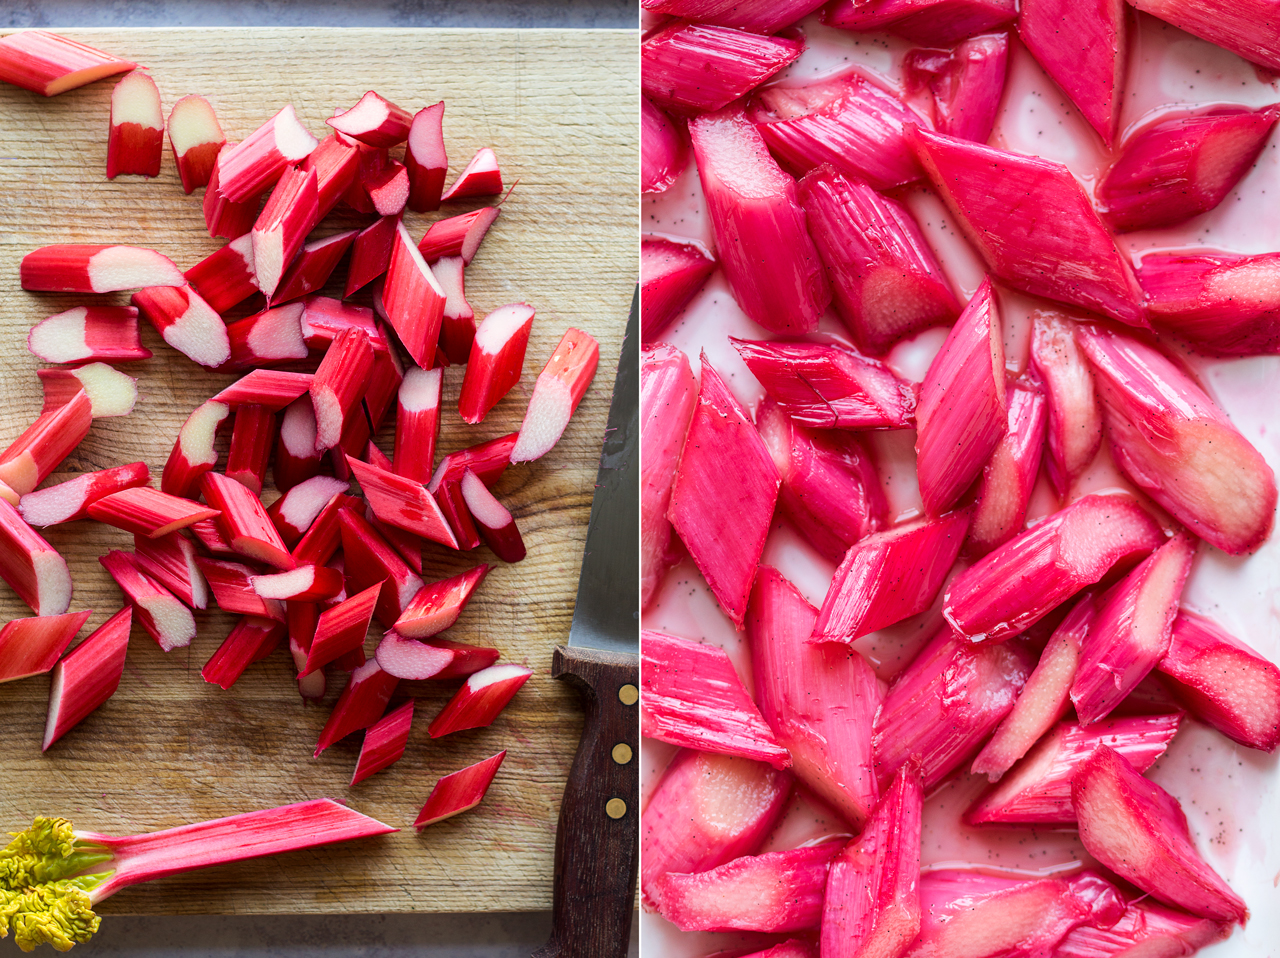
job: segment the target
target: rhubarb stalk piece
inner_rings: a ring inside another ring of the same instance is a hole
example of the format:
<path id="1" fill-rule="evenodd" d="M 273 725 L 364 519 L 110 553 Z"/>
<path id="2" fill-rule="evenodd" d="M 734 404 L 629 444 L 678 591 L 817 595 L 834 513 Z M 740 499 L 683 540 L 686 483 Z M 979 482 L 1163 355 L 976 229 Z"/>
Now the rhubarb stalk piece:
<path id="1" fill-rule="evenodd" d="M 381 148 L 393 146 L 403 142 L 409 135 L 412 118 L 409 112 L 372 91 L 367 91 L 353 107 L 325 121 L 331 127 L 338 132 L 371 146 Z"/>
<path id="2" fill-rule="evenodd" d="M 478 532 L 497 557 L 508 563 L 520 562 L 526 557 L 526 548 L 513 516 L 474 473 L 467 472 L 460 483 L 460 487 L 466 508 L 474 521 Z"/>
<path id="3" fill-rule="evenodd" d="M 1124 474 L 1193 533 L 1230 554 L 1243 554 L 1256 548 L 1270 533 L 1278 495 L 1273 472 L 1255 448 L 1238 432 L 1222 410 L 1187 374 L 1154 348 L 1131 337 L 1088 324 L 1076 329 L 1078 343 L 1090 362 L 1105 416 L 1113 458 Z"/>
<path id="4" fill-rule="evenodd" d="M 666 191 L 687 165 L 688 151 L 683 136 L 672 119 L 646 96 L 641 99 L 641 190 L 645 193 L 656 193 Z"/>
<path id="5" fill-rule="evenodd" d="M 445 107 L 444 100 L 418 111 L 414 116 L 409 127 L 405 156 L 410 188 L 407 206 L 415 212 L 435 211 L 439 207 L 448 165 L 442 129 Z"/>
<path id="6" fill-rule="evenodd" d="M 234 240 L 249 233 L 258 215 L 258 195 L 254 193 L 241 202 L 232 202 L 224 196 L 219 186 L 219 164 L 215 162 L 202 202 L 202 209 L 210 238 L 222 237 L 229 240 Z M 219 152 L 219 159 L 233 149 L 236 144 L 226 143 Z"/>
<path id="7" fill-rule="evenodd" d="M 101 361 L 68 368 L 49 368 L 36 370 L 45 396 L 41 415 L 52 414 L 68 404 L 76 401 L 78 393 L 83 389 L 90 401 L 90 416 L 96 418 L 130 415 L 137 400 L 137 379 L 126 375 Z"/>
<path id="8" fill-rule="evenodd" d="M 351 246 L 358 230 L 352 229 L 329 236 L 304 245 L 281 279 L 273 295 L 273 301 L 282 303 L 304 296 L 324 287 L 338 264 Z"/>
<path id="9" fill-rule="evenodd" d="M 470 265 L 488 231 L 500 213 L 500 206 L 481 208 L 468 213 L 442 219 L 432 223 L 418 244 L 419 251 L 427 262 L 434 262 L 440 258 L 457 256 L 462 258 L 464 265 Z"/>
<path id="10" fill-rule="evenodd" d="M 84 518 L 88 515 L 88 506 L 97 500 L 128 488 L 147 485 L 151 479 L 145 462 L 137 462 L 80 475 L 73 479 L 22 496 L 18 508 L 24 520 L 32 526 L 45 527 Z"/>
<path id="11" fill-rule="evenodd" d="M 642 630 L 641 643 L 642 681 L 641 719 L 642 735 L 672 744 L 725 755 L 734 755 L 769 763 L 779 769 L 790 767 L 792 761 L 786 749 L 780 745 L 743 685 L 726 653 L 720 648 L 652 630 Z"/>
<path id="12" fill-rule="evenodd" d="M 359 498 L 342 494 L 340 489 L 324 505 L 293 550 L 294 559 L 300 564 L 327 564 L 341 546 L 341 533 L 339 513 L 343 511 L 358 512 L 363 503 Z"/>
<path id="13" fill-rule="evenodd" d="M 1274 70 L 1280 70 L 1280 25 L 1270 18 L 1269 8 L 1264 0 L 1239 0 L 1228 7 L 1203 0 L 1133 0 L 1135 8 L 1230 51 L 1252 62 Z"/>
<path id="14" fill-rule="evenodd" d="M 502 193 L 503 188 L 501 174 L 496 156 L 491 148 L 485 147 L 478 150 L 455 181 L 443 194 L 441 198 L 442 202 L 481 196 L 497 195 Z"/>
<path id="15" fill-rule="evenodd" d="M 362 647 L 368 631 L 380 590 L 380 585 L 376 584 L 350 597 L 320 614 L 305 666 L 298 675 L 304 676 L 352 652 L 359 650 L 358 659 L 361 665 L 364 661 Z"/>
<path id="16" fill-rule="evenodd" d="M 61 363 L 92 361 L 115 362 L 148 359 L 153 353 L 141 345 L 138 333 L 137 308 L 113 306 L 78 307 L 50 316 L 33 326 L 28 335 L 28 350 L 44 362 Z"/>
<path id="17" fill-rule="evenodd" d="M 209 472 L 201 478 L 200 489 L 209 505 L 220 511 L 217 522 L 232 549 L 239 554 L 282 570 L 291 570 L 297 566 L 257 496 L 242 484 L 221 474 Z"/>
<path id="18" fill-rule="evenodd" d="M 229 202 L 242 203 L 257 196 L 275 184 L 289 166 L 302 160 L 318 147 L 318 142 L 299 121 L 292 105 L 288 104 L 243 141 L 220 151 L 217 163 L 218 190 Z"/>
<path id="19" fill-rule="evenodd" d="M 153 286 L 141 289 L 133 294 L 131 301 L 168 344 L 197 363 L 212 368 L 226 363 L 230 356 L 230 346 L 225 324 L 215 310 L 189 285 Z"/>
<path id="20" fill-rule="evenodd" d="M 91 518 L 135 534 L 154 539 L 187 527 L 198 521 L 216 517 L 219 513 L 216 508 L 206 508 L 189 500 L 170 495 L 147 486 L 139 486 L 125 489 L 99 499 L 88 505 L 87 512 Z"/>
<path id="21" fill-rule="evenodd" d="M 902 204 L 883 196 L 864 183 L 850 181 L 825 164 L 805 176 L 799 183 L 799 199 L 807 214 L 810 232 L 831 280 L 834 308 L 861 348 L 879 356 L 897 341 L 930 326 L 952 324 L 962 309 L 911 213 Z"/>
<path id="22" fill-rule="evenodd" d="M 374 512 L 382 521 L 454 549 L 458 548 L 458 542 L 436 500 L 422 484 L 375 467 L 348 455 L 345 460 L 360 485 Z"/>
<path id="23" fill-rule="evenodd" d="M 153 539 L 134 534 L 134 562 L 144 574 L 176 595 L 191 608 L 202 610 L 208 607 L 209 589 L 199 568 L 195 543 L 180 534 L 172 534 Z"/>
<path id="24" fill-rule="evenodd" d="M 315 476 L 293 487 L 267 509 L 267 514 L 275 526 L 285 544 L 292 549 L 310 528 L 325 506 L 336 494 L 347 492 L 348 483 L 329 476 Z"/>
<path id="25" fill-rule="evenodd" d="M 501 653 L 497 648 L 475 646 L 453 641 L 437 636 L 419 643 L 451 654 L 452 658 L 446 666 L 431 676 L 441 680 L 468 676 L 495 664 Z M 388 632 L 388 637 L 396 634 Z"/>
<path id="26" fill-rule="evenodd" d="M 395 216 L 401 214 L 406 205 L 410 189 L 407 168 L 396 160 L 389 160 L 388 165 L 364 183 L 375 211 L 380 216 Z"/>
<path id="27" fill-rule="evenodd" d="M 207 186 L 220 151 L 226 139 L 212 107 L 204 96 L 190 95 L 181 98 L 175 103 L 168 118 L 167 129 L 171 149 L 184 191 L 188 195 L 196 188 Z"/>
<path id="28" fill-rule="evenodd" d="M 112 179 L 121 174 L 135 174 L 153 177 L 159 174 L 163 150 L 164 121 L 158 88 L 149 74 L 135 70 L 122 78 L 113 89 L 111 100 L 111 115 L 107 154 L 107 178 Z"/>
<path id="29" fill-rule="evenodd" d="M 748 93 L 799 57 L 805 47 L 803 40 L 774 36 L 764 36 L 718 26 L 675 21 L 645 38 L 641 46 L 642 90 L 659 107 L 684 114 L 698 114 L 718 110 Z"/>
<path id="30" fill-rule="evenodd" d="M 46 725 L 41 748 L 45 752 L 53 744 L 109 699 L 117 689 L 124 669 L 132 617 L 132 606 L 126 605 L 92 633 L 69 654 L 53 667 Z"/>
<path id="31" fill-rule="evenodd" d="M 729 108 L 717 113 L 701 115 L 690 122 L 691 139 L 722 268 L 738 304 L 751 319 L 775 333 L 802 333 L 814 330 L 832 295 L 820 259 L 807 230 L 804 209 L 800 206 L 795 181 L 774 162 L 760 133 L 739 108 Z"/>
<path id="32" fill-rule="evenodd" d="M 555 348 L 535 383 L 516 442 L 510 453 L 510 462 L 528 462 L 539 458 L 551 450 L 559 440 L 594 377 L 599 362 L 599 343 L 593 336 L 579 329 L 569 328 Z"/>
<path id="33" fill-rule="evenodd" d="M 336 597 L 343 589 L 343 576 L 337 571 L 326 566 L 302 565 L 292 571 L 253 576 L 249 579 L 252 587 L 261 597 L 294 602 L 317 602 Z"/>
<path id="34" fill-rule="evenodd" d="M 780 744 L 790 752 L 796 777 L 837 809 L 855 829 L 863 826 L 879 796 L 872 754 L 872 724 L 882 701 L 874 670 L 859 653 L 843 645 L 809 642 L 818 613 L 777 571 L 768 566 L 760 566 L 746 621 L 752 651 L 756 698 L 763 716 L 773 729 Z M 827 706 L 832 701 L 840 701 L 844 707 L 835 710 Z"/>
<path id="35" fill-rule="evenodd" d="M 443 677 L 443 673 L 453 662 L 456 656 L 452 649 L 401 636 L 396 631 L 388 631 L 379 643 L 375 655 L 380 666 L 389 673 L 403 679 L 418 680 Z"/>
<path id="36" fill-rule="evenodd" d="M 392 471 L 405 478 L 424 483 L 430 479 L 434 466 L 435 447 L 439 432 L 442 373 L 439 369 L 425 370 L 415 367 L 407 371 L 397 392 L 397 409 Z"/>
<path id="37" fill-rule="evenodd" d="M 479 565 L 468 571 L 441 581 L 424 585 L 415 595 L 404 612 L 394 623 L 394 630 L 407 638 L 427 638 L 445 630 L 453 625 L 490 569 L 489 565 Z"/>
<path id="38" fill-rule="evenodd" d="M 302 396 L 289 404 L 285 409 L 281 422 L 273 466 L 273 479 L 278 490 L 285 492 L 319 473 L 323 454 L 316 451 L 317 430 L 313 403 L 310 396 Z"/>
<path id="39" fill-rule="evenodd" d="M 251 231 L 247 227 L 245 232 L 186 271 L 185 278 L 215 312 L 223 313 L 259 292 L 254 272 Z"/>
<path id="40" fill-rule="evenodd" d="M 913 135 L 920 162 L 967 237 L 977 247 L 992 273 L 1013 287 L 1029 293 L 1080 306 L 1134 326 L 1146 326 L 1141 291 L 1127 258 L 1120 253 L 1081 186 L 1065 165 L 997 149 L 917 128 Z M 1069 272 L 1059 268 L 1064 261 L 1074 264 Z"/>
<path id="41" fill-rule="evenodd" d="M 459 397 L 459 411 L 464 423 L 477 424 L 520 379 L 535 309 L 524 302 L 501 307 L 489 313 L 477 328 Z"/>
<path id="42" fill-rule="evenodd" d="M 476 807 L 483 799 L 506 754 L 505 750 L 497 754 L 438 780 L 414 823 L 414 827 L 419 830 Z"/>
<path id="43" fill-rule="evenodd" d="M 72 593 L 72 580 L 66 563 L 62 556 L 30 527 L 6 500 L 0 501 L 0 576 L 38 616 L 60 615 L 67 611 Z"/>
<path id="44" fill-rule="evenodd" d="M 1280 744 L 1280 669 L 1212 621 L 1183 609 L 1175 618 L 1169 649 L 1157 665 L 1164 683 L 1192 714 L 1242 745 L 1271 752 Z"/>
<path id="45" fill-rule="evenodd" d="M 440 364 L 465 364 L 469 358 L 474 341 L 476 326 L 474 310 L 465 298 L 464 263 L 460 256 L 438 258 L 430 267 L 446 296 L 436 360 Z"/>
<path id="46" fill-rule="evenodd" d="M 1126 568 L 1164 542 L 1164 535 L 1150 515 L 1128 495 L 1094 495 L 1084 496 L 988 554 L 952 581 L 944 600 L 943 614 L 956 631 L 973 642 L 1004 639 L 1026 630 L 1071 596 L 1102 579 L 1114 567 Z"/>
<path id="47" fill-rule="evenodd" d="M 337 133 L 327 136 L 302 162 L 300 168 L 305 172 L 313 170 L 317 173 L 317 197 L 319 218 L 323 219 L 338 203 L 346 192 L 355 182 L 359 172 L 360 150 L 342 141 Z"/>
<path id="48" fill-rule="evenodd" d="M 982 143 L 987 141 L 992 130 L 1006 81 L 1008 57 L 1008 33 L 997 33 L 970 37 L 951 50 L 923 49 L 909 51 L 904 61 L 904 76 L 908 92 L 915 93 L 928 89 L 927 99 L 932 105 L 934 128 L 940 133 Z"/>
<path id="49" fill-rule="evenodd" d="M 163 471 L 161 485 L 161 490 L 171 495 L 193 498 L 198 491 L 201 477 L 218 463 L 218 453 L 214 445 L 216 430 L 231 412 L 227 404 L 210 400 L 197 407 L 188 418 L 181 429 Z"/>
<path id="50" fill-rule="evenodd" d="M 88 433 L 92 423 L 92 403 L 85 389 L 78 389 L 70 401 L 58 408 L 41 414 L 0 456 L 0 480 L 21 497 L 31 492 L 52 473 L 63 460 L 75 449 Z"/>
<path id="51" fill-rule="evenodd" d="M 142 573 L 137 566 L 131 554 L 117 550 L 112 550 L 98 560 L 114 579 L 133 606 L 143 627 L 157 642 L 163 651 L 168 652 L 174 649 L 189 646 L 196 633 L 196 625 L 190 609 L 169 591 Z"/>
<path id="52" fill-rule="evenodd" d="M 497 716 L 533 673 L 532 669 L 513 664 L 495 665 L 469 675 L 464 684 L 429 725 L 428 732 L 433 739 L 459 731 L 491 725 Z"/>
<path id="53" fill-rule="evenodd" d="M 0 80 L 48 97 L 89 84 L 105 77 L 133 70 L 139 65 L 87 45 L 47 31 L 23 30 L 0 39 Z"/>
<path id="54" fill-rule="evenodd" d="M 139 247 L 125 246 L 69 244 L 41 247 L 24 256 L 20 268 L 21 286 L 25 290 L 85 293 L 96 293 L 161 286 L 181 287 L 186 284 L 182 274 L 171 260 L 156 251 Z"/>
<path id="55" fill-rule="evenodd" d="M 226 468 L 226 476 L 239 482 L 256 495 L 261 496 L 271 452 L 276 440 L 276 423 L 274 411 L 257 404 L 243 404 L 237 407 Z"/>
<path id="56" fill-rule="evenodd" d="M 1087 851 L 1116 874 L 1166 903 L 1206 918 L 1243 924 L 1249 913 L 1244 902 L 1199 854 L 1189 832 L 1185 816 L 1176 799 L 1154 783 L 1144 778 L 1124 756 L 1106 745 L 1100 746 L 1075 775 L 1072 784 L 1072 800 L 1079 823 L 1080 837 Z"/>
<path id="57" fill-rule="evenodd" d="M 648 13 L 659 16 L 671 16 L 729 27 L 733 27 L 764 35 L 772 35 L 810 13 L 823 4 L 808 0 L 773 0 L 745 3 L 735 0 L 642 0 L 641 6 Z"/>
<path id="58" fill-rule="evenodd" d="M 1199 351 L 1216 356 L 1248 356 L 1280 353 L 1280 254 L 1270 253 L 1250 257 L 1217 253 L 1193 254 L 1151 253 L 1144 256 L 1138 268 L 1138 277 L 1147 297 L 1147 304 L 1153 323 L 1191 342 Z"/>
<path id="59" fill-rule="evenodd" d="M 238 561 L 210 559 L 200 556 L 194 561 L 206 579 L 219 608 L 225 611 L 284 622 L 286 617 L 284 604 L 277 600 L 263 598 L 254 591 L 251 580 L 257 574 L 256 570 Z"/>
<path id="60" fill-rule="evenodd" d="M 241 618 L 210 658 L 200 673 L 205 681 L 227 690 L 235 683 L 249 665 L 265 657 L 275 650 L 285 633 L 285 626 L 282 622 L 246 615 Z"/>
<path id="61" fill-rule="evenodd" d="M 316 173 L 291 167 L 282 174 L 251 231 L 251 240 L 255 282 L 270 304 L 287 268 L 304 244 L 306 237 L 319 218 Z"/>
<path id="62" fill-rule="evenodd" d="M 1027 509 L 1039 473 L 1046 417 L 1046 403 L 1044 394 L 1033 380 L 1023 378 L 1009 385 L 1006 391 L 1008 421 L 1005 434 L 998 443 L 983 471 L 976 495 L 976 502 L 967 545 L 972 554 L 981 555 L 1009 540 L 1024 529 Z"/>
<path id="63" fill-rule="evenodd" d="M 512 433 L 446 455 L 440 460 L 427 488 L 434 493 L 446 482 L 458 482 L 469 468 L 488 485 L 493 485 L 502 476 L 510 462 L 510 455 L 519 433 Z"/>
<path id="64" fill-rule="evenodd" d="M 414 705 L 410 700 L 386 715 L 366 731 L 357 765 L 350 783 L 352 787 L 396 762 L 403 756 L 411 727 Z"/>
<path id="65" fill-rule="evenodd" d="M 341 543 L 347 565 L 348 575 L 355 589 L 364 589 L 374 584 L 381 584 L 381 591 L 375 614 L 386 627 L 391 628 L 408 607 L 423 585 L 422 579 L 414 573 L 383 536 L 377 533 L 363 517 L 351 509 L 339 508 L 337 512 Z M 296 551 L 301 554 L 306 547 L 309 535 L 300 542 Z M 320 526 L 323 515 L 317 519 L 316 527 Z"/>
<path id="66" fill-rule="evenodd" d="M 701 369 L 702 383 L 672 488 L 668 517 L 721 606 L 738 628 L 742 627 L 753 582 L 772 518 L 780 484 L 777 468 L 747 413 L 703 355 Z"/>
<path id="67" fill-rule="evenodd" d="M 396 221 L 383 297 L 388 319 L 415 363 L 422 368 L 432 368 L 443 313 L 445 297 L 444 292 L 418 249 L 411 241 L 403 223 Z"/>
<path id="68" fill-rule="evenodd" d="M 678 242 L 665 238 L 644 236 L 641 242 L 640 276 L 641 292 L 641 334 L 643 343 L 652 343 L 687 304 L 715 268 L 715 258 L 697 241 Z"/>
<path id="69" fill-rule="evenodd" d="M 838 0 L 823 13 L 823 22 L 831 26 L 860 31 L 888 31 L 923 45 L 948 47 L 967 37 L 987 32 L 1012 20 L 1018 14 L 1015 0 L 889 0 L 875 0 L 869 3 L 860 3 L 855 0 Z"/>
<path id="70" fill-rule="evenodd" d="M 347 418 L 352 415 L 361 414 L 359 403 L 370 383 L 374 359 L 372 346 L 366 333 L 357 326 L 342 331 L 326 352 L 316 372 L 310 388 L 316 423 L 315 450 L 320 453 L 337 445 Z"/>
<path id="71" fill-rule="evenodd" d="M 1056 491 L 1062 497 L 1094 459 L 1102 441 L 1102 414 L 1095 395 L 1093 379 L 1088 363 L 1077 344 L 1074 334 L 1075 321 L 1066 314 L 1051 310 L 1037 310 L 1032 313 L 1033 326 L 1030 367 L 1043 386 L 1047 399 L 1047 437 L 1044 461 L 1047 473 Z"/>
<path id="72" fill-rule="evenodd" d="M 81 612 L 13 619 L 0 628 L 0 683 L 26 678 L 52 670 L 62 654 L 91 614 L 91 609 Z"/>
<path id="73" fill-rule="evenodd" d="M 1095 924 L 1085 924 L 1071 931 L 1059 944 L 1055 953 L 1056 958 L 1109 958 L 1113 955 L 1142 955 L 1141 949 L 1150 949 L 1149 954 L 1178 956 L 1193 954 L 1202 948 L 1230 935 L 1231 925 L 1210 919 L 1200 918 L 1161 905 L 1149 899 L 1131 901 L 1120 919 L 1104 929 Z"/>
<path id="74" fill-rule="evenodd" d="M 677 561 L 672 536 L 672 527 L 667 515 L 678 461 L 698 394 L 698 387 L 687 358 L 678 348 L 661 344 L 641 352 L 641 474 L 640 515 L 641 609 L 649 605 L 669 567 Z M 761 430 L 768 447 L 769 436 Z"/>
<path id="75" fill-rule="evenodd" d="M 373 725 L 384 713 L 387 705 L 400 680 L 383 671 L 376 662 L 371 660 L 352 671 L 350 678 L 321 733 L 314 757 L 318 757 L 326 748 L 350 734 Z"/>

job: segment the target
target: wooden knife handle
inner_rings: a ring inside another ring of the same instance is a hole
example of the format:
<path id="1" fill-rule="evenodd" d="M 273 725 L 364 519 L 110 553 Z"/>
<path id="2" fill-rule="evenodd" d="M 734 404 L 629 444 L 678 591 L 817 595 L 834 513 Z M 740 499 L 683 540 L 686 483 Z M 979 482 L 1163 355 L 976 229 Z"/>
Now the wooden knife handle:
<path id="1" fill-rule="evenodd" d="M 639 852 L 639 753 L 638 656 L 562 646 L 555 649 L 551 674 L 569 682 L 584 695 L 586 716 L 584 729 L 562 800 L 556 839 L 552 933 L 547 943 L 533 958 L 623 958 L 627 954 Z"/>

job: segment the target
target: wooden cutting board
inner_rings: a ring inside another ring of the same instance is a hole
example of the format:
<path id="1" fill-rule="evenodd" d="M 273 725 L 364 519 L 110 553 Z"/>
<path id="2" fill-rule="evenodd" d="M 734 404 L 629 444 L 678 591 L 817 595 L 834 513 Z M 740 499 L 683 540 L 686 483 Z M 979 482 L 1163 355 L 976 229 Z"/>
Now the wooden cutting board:
<path id="1" fill-rule="evenodd" d="M 529 301 L 537 310 L 522 381 L 481 425 L 466 428 L 455 413 L 462 369 L 446 370 L 441 453 L 518 429 L 535 377 L 566 327 L 586 329 L 601 341 L 600 372 L 560 442 L 542 461 L 511 468 L 494 490 L 516 516 L 529 550 L 525 562 L 503 566 L 485 547 L 464 556 L 426 544 L 423 577 L 442 578 L 483 560 L 498 563 L 449 637 L 501 648 L 503 660 L 529 665 L 536 673 L 493 726 L 432 741 L 425 728 L 459 683 L 402 683 L 391 705 L 415 699 L 415 720 L 405 757 L 389 769 L 349 789 L 361 736 L 353 735 L 313 760 L 311 752 L 346 676 L 334 675 L 321 705 L 302 705 L 287 650 L 253 665 L 229 692 L 202 681 L 199 671 L 236 621 L 224 612 L 197 613 L 199 633 L 191 647 L 166 654 L 136 625 L 118 694 L 43 755 L 40 750 L 49 685 L 47 675 L 0 686 L 0 830 L 18 830 L 37 814 L 69 816 L 80 828 L 127 835 L 328 795 L 404 830 L 394 835 L 215 869 L 125 890 L 103 906 L 106 913 L 283 913 L 531 910 L 550 907 L 555 818 L 582 722 L 576 698 L 549 675 L 552 647 L 567 637 L 600 448 L 627 309 L 637 277 L 638 70 L 633 31 L 156 29 L 66 31 L 67 35 L 150 67 L 167 112 L 180 96 L 196 92 L 210 99 L 230 140 L 241 140 L 287 102 L 316 136 L 326 135 L 324 119 L 372 89 L 412 111 L 443 98 L 451 180 L 480 146 L 495 149 L 507 185 L 519 180 L 466 276 L 467 296 L 479 316 L 506 302 Z M 21 256 L 50 243 L 119 243 L 154 247 L 187 269 L 222 245 L 205 233 L 199 192 L 183 195 L 168 147 L 159 178 L 104 178 L 111 80 L 49 99 L 0 85 L 0 444 L 11 441 L 34 419 L 41 405 L 36 359 L 24 348 L 29 326 L 48 315 L 87 302 L 126 304 L 128 293 L 89 297 L 23 292 L 18 282 Z M 128 418 L 101 419 L 52 480 L 141 459 L 157 478 L 188 412 L 235 377 L 211 373 L 169 348 L 144 323 L 143 340 L 156 356 L 120 367 L 138 379 L 138 405 Z M 93 609 L 84 637 L 121 606 L 121 594 L 96 560 L 110 548 L 133 548 L 129 534 L 88 520 L 49 529 L 47 539 L 66 556 L 76 585 L 71 609 Z M 484 803 L 469 813 L 416 833 L 410 825 L 437 778 L 504 749 L 510 752 Z M 430 221 L 494 201 L 454 203 L 441 213 L 405 216 L 411 236 L 420 237 Z M 0 622 L 32 613 L 0 583 Z M 369 221 L 335 213 L 319 230 L 323 234 Z M 385 427 L 378 443 L 389 452 L 393 433 Z M 372 652 L 380 633 L 376 622 L 365 647 Z"/>

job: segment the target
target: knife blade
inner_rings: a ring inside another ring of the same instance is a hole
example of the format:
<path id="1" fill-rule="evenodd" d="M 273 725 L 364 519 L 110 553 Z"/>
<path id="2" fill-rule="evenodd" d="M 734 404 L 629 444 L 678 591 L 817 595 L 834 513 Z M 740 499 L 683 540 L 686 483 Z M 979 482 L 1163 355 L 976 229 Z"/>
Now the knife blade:
<path id="1" fill-rule="evenodd" d="M 639 847 L 638 743 L 639 539 L 639 368 L 637 287 L 624 337 L 590 515 L 576 605 L 567 645 L 555 648 L 551 674 L 572 684 L 584 698 L 585 726 L 563 796 L 557 829 L 551 937 L 533 958 L 622 958 L 626 953 L 632 916 Z"/>

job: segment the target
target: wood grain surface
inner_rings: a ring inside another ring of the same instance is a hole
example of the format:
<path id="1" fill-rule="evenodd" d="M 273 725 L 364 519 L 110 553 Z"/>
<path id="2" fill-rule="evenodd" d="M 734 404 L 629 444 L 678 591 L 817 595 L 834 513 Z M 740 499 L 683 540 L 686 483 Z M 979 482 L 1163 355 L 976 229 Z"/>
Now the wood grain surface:
<path id="1" fill-rule="evenodd" d="M 329 132 L 322 121 L 372 88 L 411 111 L 443 98 L 452 179 L 480 146 L 495 148 L 507 184 L 519 180 L 466 276 L 468 298 L 480 316 L 505 302 L 528 301 L 538 309 L 522 381 L 482 424 L 467 428 L 455 414 L 461 368 L 446 371 L 442 453 L 517 429 L 535 377 L 566 327 L 584 328 L 601 340 L 601 370 L 557 448 L 537 463 L 511 468 L 494 490 L 517 517 L 529 554 L 517 565 L 498 564 L 448 637 L 500 647 L 504 659 L 533 667 L 536 673 L 492 727 L 431 741 L 425 727 L 459 683 L 402 683 L 391 705 L 415 698 L 416 720 L 402 761 L 354 788 L 347 787 L 361 745 L 358 733 L 313 759 L 310 754 L 345 678 L 338 673 L 319 707 L 301 704 L 287 651 L 252 666 L 229 692 L 203 682 L 198 672 L 236 621 L 224 612 L 197 613 L 199 634 L 190 648 L 166 654 L 136 625 L 119 693 L 43 755 L 40 750 L 49 685 L 47 675 L 0 686 L 0 831 L 21 829 L 36 814 L 63 815 L 85 829 L 124 835 L 327 795 L 405 830 L 386 837 L 218 868 L 125 890 L 102 906 L 106 914 L 512 911 L 548 908 L 559 800 L 582 723 L 573 692 L 550 677 L 552 650 L 568 633 L 597 463 L 625 319 L 637 276 L 638 75 L 635 33 L 619 31 L 65 30 L 67 35 L 148 66 L 160 89 L 166 114 L 180 96 L 197 92 L 210 98 L 230 140 L 242 139 L 288 101 L 315 135 Z M 48 99 L 0 85 L 0 443 L 16 437 L 40 410 L 39 363 L 24 347 L 29 326 L 48 315 L 86 302 L 127 303 L 128 293 L 89 297 L 23 292 L 17 279 L 20 260 L 29 250 L 51 243 L 124 243 L 156 248 L 185 270 L 221 245 L 206 234 L 197 193 L 183 196 L 168 146 L 159 178 L 104 178 L 111 80 Z M 143 340 L 155 358 L 121 366 L 139 379 L 139 401 L 131 417 L 101 420 L 50 481 L 142 458 L 157 480 L 178 429 L 193 408 L 235 377 L 210 373 L 169 348 L 144 323 Z M 108 548 L 132 548 L 131 536 L 84 520 L 49 530 L 46 538 L 67 557 L 76 586 L 71 608 L 94 610 L 82 638 L 121 606 L 121 594 L 96 561 Z M 483 805 L 417 834 L 409 826 L 437 778 L 505 748 L 510 752 Z M 484 548 L 463 556 L 426 544 L 423 577 L 440 578 L 494 557 Z M 482 205 L 474 200 L 405 221 L 415 239 L 431 220 Z M 12 591 L 0 584 L 3 620 L 31 614 Z M 317 235 L 369 221 L 335 213 Z M 378 443 L 390 451 L 391 431 L 384 428 Z"/>

